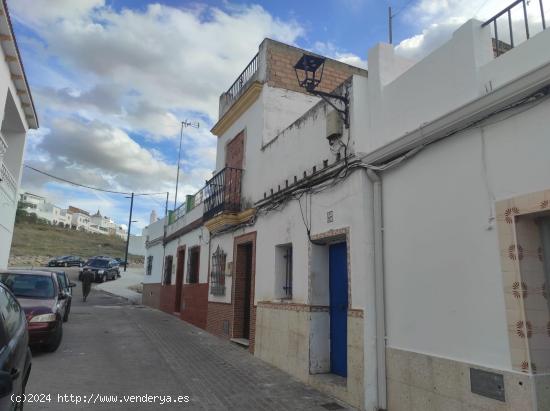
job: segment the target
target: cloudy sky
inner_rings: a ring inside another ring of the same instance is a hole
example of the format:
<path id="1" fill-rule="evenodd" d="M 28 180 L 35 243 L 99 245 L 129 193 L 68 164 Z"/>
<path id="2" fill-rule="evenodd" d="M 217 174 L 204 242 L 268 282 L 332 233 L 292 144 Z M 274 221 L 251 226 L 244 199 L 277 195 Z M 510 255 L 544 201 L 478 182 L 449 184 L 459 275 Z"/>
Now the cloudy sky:
<path id="1" fill-rule="evenodd" d="M 400 53 L 413 58 L 421 57 L 446 40 L 459 25 L 471 17 L 488 18 L 509 3 L 499 0 L 329 0 L 318 1 L 272 0 L 260 2 L 213 0 L 200 1 L 164 0 L 153 2 L 142 0 L 8 0 L 16 34 L 38 113 L 41 127 L 29 134 L 25 163 L 52 174 L 93 186 L 114 190 L 141 192 L 170 192 L 173 206 L 180 121 L 186 119 L 200 122 L 200 129 L 187 129 L 184 134 L 179 196 L 196 192 L 213 171 L 216 139 L 208 131 L 217 119 L 218 96 L 231 84 L 256 52 L 263 38 L 268 37 L 321 53 L 360 66 L 366 66 L 367 49 L 387 38 L 387 8 L 390 3 L 396 12 L 394 40 Z M 72 205 L 93 211 L 99 209 L 121 223 L 127 220 L 129 200 L 123 196 L 100 193 L 61 184 L 26 169 L 22 189 L 45 195 L 61 207 Z M 147 224 L 150 211 L 164 212 L 164 197 L 139 197 L 136 203 L 136 233 Z"/>

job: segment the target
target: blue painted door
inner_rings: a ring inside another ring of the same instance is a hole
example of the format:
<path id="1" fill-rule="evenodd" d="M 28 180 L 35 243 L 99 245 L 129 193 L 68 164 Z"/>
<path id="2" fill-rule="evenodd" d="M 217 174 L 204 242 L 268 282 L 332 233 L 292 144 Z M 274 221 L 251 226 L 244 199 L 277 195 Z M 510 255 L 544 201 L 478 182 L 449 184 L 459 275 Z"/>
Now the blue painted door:
<path id="1" fill-rule="evenodd" d="M 330 315 L 330 352 L 331 372 L 338 375 L 345 377 L 347 376 L 347 319 L 348 297 L 347 249 L 346 242 L 335 244 L 330 246 L 329 251 L 329 277 L 330 305 L 329 309 Z"/>

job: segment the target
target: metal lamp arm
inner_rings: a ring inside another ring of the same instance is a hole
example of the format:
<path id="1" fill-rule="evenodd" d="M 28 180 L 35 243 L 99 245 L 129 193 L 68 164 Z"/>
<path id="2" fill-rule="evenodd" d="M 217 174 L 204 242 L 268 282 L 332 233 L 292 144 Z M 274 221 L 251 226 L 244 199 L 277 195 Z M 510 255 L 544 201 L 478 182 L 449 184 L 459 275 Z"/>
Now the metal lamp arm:
<path id="1" fill-rule="evenodd" d="M 344 122 L 345 128 L 348 129 L 349 127 L 349 101 L 348 97 L 324 92 L 315 90 L 313 90 L 309 93 L 320 97 L 333 108 L 337 111 Z M 329 99 L 334 99 L 339 101 L 343 103 L 345 107 L 344 110 L 338 107 Z"/>

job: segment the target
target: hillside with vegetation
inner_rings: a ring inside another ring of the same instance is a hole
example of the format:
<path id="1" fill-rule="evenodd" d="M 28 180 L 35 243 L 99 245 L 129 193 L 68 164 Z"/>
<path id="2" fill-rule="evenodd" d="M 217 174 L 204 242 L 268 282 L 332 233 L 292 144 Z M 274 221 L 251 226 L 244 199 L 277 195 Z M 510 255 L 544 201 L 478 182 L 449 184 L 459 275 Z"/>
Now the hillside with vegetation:
<path id="1" fill-rule="evenodd" d="M 45 264 L 52 257 L 64 255 L 74 255 L 86 258 L 97 255 L 105 255 L 124 258 L 125 246 L 125 241 L 118 237 L 73 230 L 52 226 L 47 224 L 19 221 L 15 225 L 14 233 L 10 255 L 10 266 L 32 265 L 37 266 Z M 134 256 L 129 256 L 130 263 L 142 263 L 144 257 Z"/>

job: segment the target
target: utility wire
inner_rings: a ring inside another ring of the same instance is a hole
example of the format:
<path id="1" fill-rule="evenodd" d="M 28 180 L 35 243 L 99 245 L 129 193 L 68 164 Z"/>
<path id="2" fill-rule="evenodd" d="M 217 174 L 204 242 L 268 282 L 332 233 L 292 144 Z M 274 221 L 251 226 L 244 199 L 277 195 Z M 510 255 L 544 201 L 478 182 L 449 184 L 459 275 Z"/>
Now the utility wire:
<path id="1" fill-rule="evenodd" d="M 416 1 L 414 0 L 410 0 L 402 6 L 396 11 L 393 14 L 392 12 L 392 17 L 396 17 L 397 15 L 403 11 L 409 6 L 410 6 L 413 1 Z"/>
<path id="2" fill-rule="evenodd" d="M 129 195 L 133 194 L 130 192 L 126 192 L 110 190 L 91 186 L 79 183 L 60 177 L 54 175 L 41 170 L 35 168 L 27 164 L 24 164 L 24 168 L 25 167 L 36 172 L 47 176 L 53 179 L 67 183 L 76 186 L 86 188 L 92 190 L 114 194 Z M 161 193 L 137 193 L 133 195 L 135 196 L 164 195 L 166 195 L 166 191 Z"/>

